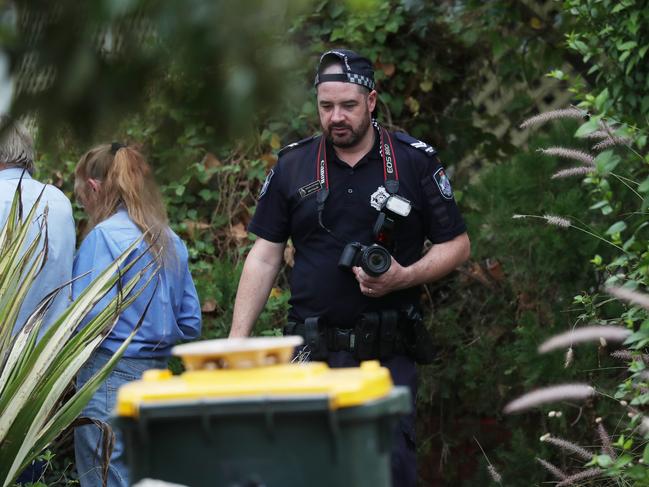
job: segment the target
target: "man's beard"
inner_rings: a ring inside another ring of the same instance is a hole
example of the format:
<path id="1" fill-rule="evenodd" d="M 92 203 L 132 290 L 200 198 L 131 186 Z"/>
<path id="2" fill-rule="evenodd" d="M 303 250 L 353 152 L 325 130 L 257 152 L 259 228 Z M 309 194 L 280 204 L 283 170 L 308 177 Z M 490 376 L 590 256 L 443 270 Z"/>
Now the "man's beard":
<path id="1" fill-rule="evenodd" d="M 366 134 L 370 127 L 371 122 L 369 116 L 366 116 L 356 128 L 344 123 L 334 124 L 330 124 L 325 130 L 325 134 L 328 141 L 332 143 L 336 147 L 348 149 L 356 146 Z M 335 128 L 344 128 L 348 130 L 347 134 L 343 136 L 337 136 L 332 133 Z"/>

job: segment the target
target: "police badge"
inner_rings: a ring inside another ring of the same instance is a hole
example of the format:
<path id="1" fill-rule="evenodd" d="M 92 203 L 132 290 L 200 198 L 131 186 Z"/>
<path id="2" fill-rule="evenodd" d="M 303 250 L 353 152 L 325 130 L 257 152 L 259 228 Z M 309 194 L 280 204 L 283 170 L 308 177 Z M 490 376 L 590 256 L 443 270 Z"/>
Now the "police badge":
<path id="1" fill-rule="evenodd" d="M 376 191 L 372 194 L 370 198 L 370 205 L 378 211 L 381 211 L 386 201 L 390 196 L 386 189 L 382 186 L 379 186 Z"/>
<path id="2" fill-rule="evenodd" d="M 453 199 L 453 193 L 450 181 L 443 168 L 439 168 L 435 173 L 433 177 L 442 196 L 446 199 Z"/>

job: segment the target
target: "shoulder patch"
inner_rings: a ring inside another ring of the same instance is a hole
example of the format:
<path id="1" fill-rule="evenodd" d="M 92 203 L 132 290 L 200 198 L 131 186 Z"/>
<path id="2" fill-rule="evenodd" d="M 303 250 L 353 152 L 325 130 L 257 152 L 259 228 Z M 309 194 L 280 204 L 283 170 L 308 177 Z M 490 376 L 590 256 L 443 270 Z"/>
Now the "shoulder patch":
<path id="1" fill-rule="evenodd" d="M 430 157 L 432 157 L 438 153 L 433 147 L 428 144 L 417 139 L 404 132 L 395 132 L 394 134 L 397 139 L 398 140 L 414 148 L 424 152 Z"/>
<path id="2" fill-rule="evenodd" d="M 440 167 L 434 174 L 433 178 L 441 194 L 444 198 L 449 200 L 453 198 L 453 193 L 450 181 L 443 168 Z"/>
<path id="3" fill-rule="evenodd" d="M 287 145 L 280 149 L 277 156 L 281 156 L 286 153 L 311 141 L 316 138 L 320 136 L 316 134 L 310 137 L 305 138 L 301 140 Z"/>
<path id="4" fill-rule="evenodd" d="M 274 170 L 272 168 L 267 175 L 258 195 L 258 200 L 262 198 L 266 193 L 270 184 L 272 178 L 274 174 Z"/>

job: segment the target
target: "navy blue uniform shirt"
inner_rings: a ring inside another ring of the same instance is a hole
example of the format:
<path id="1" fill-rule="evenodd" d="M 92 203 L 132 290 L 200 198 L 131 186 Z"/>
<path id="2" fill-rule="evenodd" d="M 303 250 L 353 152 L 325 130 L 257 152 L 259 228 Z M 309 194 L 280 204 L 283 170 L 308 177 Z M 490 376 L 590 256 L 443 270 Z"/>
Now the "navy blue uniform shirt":
<path id="1" fill-rule="evenodd" d="M 320 137 L 314 137 L 281 150 L 278 162 L 268 176 L 260 195 L 257 208 L 248 230 L 259 237 L 272 242 L 281 243 L 291 239 L 295 248 L 295 263 L 290 276 L 291 294 L 289 320 L 300 321 L 313 316 L 322 316 L 330 326 L 352 326 L 362 312 L 402 307 L 408 304 L 418 304 L 420 287 L 398 291 L 380 298 L 363 296 L 353 272 L 336 267 L 345 243 L 357 241 L 365 245 L 373 244 L 373 227 L 378 215 L 377 210 L 370 206 L 370 196 L 385 183 L 383 162 L 379 152 L 378 135 L 375 131 L 375 146 L 353 168 L 338 158 L 331 144 L 327 143 L 329 193 L 323 213 L 323 222 L 341 241 L 333 237 L 319 226 L 316 205 L 316 191 L 302 197 L 299 190 L 318 180 L 317 155 Z M 411 265 L 421 258 L 423 245 L 426 238 L 435 243 L 446 242 L 465 232 L 466 228 L 452 195 L 449 182 L 432 148 L 403 133 L 391 133 L 396 160 L 399 183 L 398 194 L 411 202 L 412 209 L 394 233 L 395 248 L 392 256 L 403 266 Z"/>

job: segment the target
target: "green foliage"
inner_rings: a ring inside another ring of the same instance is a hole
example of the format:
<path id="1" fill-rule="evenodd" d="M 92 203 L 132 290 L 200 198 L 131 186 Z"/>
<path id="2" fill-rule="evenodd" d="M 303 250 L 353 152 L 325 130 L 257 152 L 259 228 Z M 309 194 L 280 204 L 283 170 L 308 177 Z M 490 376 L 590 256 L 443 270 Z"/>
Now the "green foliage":
<path id="1" fill-rule="evenodd" d="M 631 290 L 646 290 L 649 281 L 647 252 L 648 242 L 644 189 L 641 184 L 647 178 L 646 157 L 642 152 L 645 146 L 646 120 L 634 118 L 634 106 L 627 103 L 635 87 L 629 84 L 615 103 L 605 104 L 606 96 L 597 96 L 600 109 L 608 111 L 615 119 L 607 118 L 603 112 L 595 115 L 575 131 L 576 138 L 588 138 L 591 144 L 606 142 L 605 147 L 612 147 L 597 154 L 590 174 L 583 181 L 582 186 L 587 193 L 590 212 L 580 215 L 581 222 L 573 227 L 587 228 L 586 234 L 605 244 L 589 261 L 599 277 L 592 287 L 574 298 L 573 303 L 580 312 L 574 324 L 614 324 L 625 325 L 635 332 L 624 343 L 628 353 L 636 357 L 629 360 L 627 375 L 603 374 L 606 370 L 603 364 L 598 364 L 602 373 L 597 375 L 587 374 L 587 378 L 603 396 L 617 399 L 611 404 L 598 404 L 596 409 L 602 420 L 601 429 L 606 424 L 615 425 L 616 431 L 608 441 L 613 444 L 613 449 L 607 449 L 605 441 L 601 454 L 597 454 L 587 466 L 600 468 L 599 477 L 609 477 L 618 482 L 641 486 L 649 484 L 649 469 L 638 461 L 643 457 L 647 436 L 642 408 L 647 402 L 647 376 L 643 373 L 646 366 L 642 354 L 649 342 L 647 310 L 636 307 L 627 308 L 611 302 L 605 288 L 609 286 L 623 286 Z M 635 121 L 635 126 L 616 123 L 614 119 Z M 572 433 L 577 442 L 591 442 Z M 586 100 L 592 95 L 586 92 Z M 608 432 L 599 435 L 608 437 Z"/>
<path id="2" fill-rule="evenodd" d="M 421 417 L 442 414 L 438 425 L 420 432 L 423 448 L 421 454 L 425 459 L 437 444 L 448 445 L 451 455 L 467 455 L 461 450 L 478 438 L 503 477 L 505 485 L 532 485 L 543 480 L 543 470 L 533 464 L 538 438 L 547 420 L 542 414 L 532 418 L 520 417 L 504 422 L 501 411 L 506 402 L 518 392 L 557 381 L 580 377 L 581 371 L 598 368 L 598 353 L 577 354 L 575 364 L 568 369 L 554 357 L 538 357 L 536 347 L 550 334 L 565 330 L 577 317 L 575 311 L 566 312 L 575 289 L 588 289 L 595 276 L 588 261 L 595 251 L 608 256 L 605 244 L 572 230 L 512 219 L 514 214 L 533 210 L 541 214 L 579 215 L 588 211 L 588 199 L 577 181 L 549 180 L 561 163 L 556 159 L 536 153 L 521 153 L 509 161 L 482 171 L 478 180 L 467 189 L 463 200 L 467 222 L 471 231 L 473 260 L 464 270 L 461 278 L 449 279 L 429 286 L 433 311 L 429 318 L 439 352 L 439 361 L 422 373 L 418 405 Z M 444 481 L 454 485 L 482 485 L 484 471 L 465 479 L 451 460 L 444 470 Z M 531 148 L 566 143 L 575 125 L 567 124 L 547 136 L 533 138 Z M 582 426 L 569 427 L 567 422 L 556 420 L 555 431 L 566 436 L 573 434 L 588 436 L 591 432 Z M 479 420 L 480 430 L 465 429 L 458 425 Z M 564 413 L 572 421 L 580 412 L 569 408 Z"/>
<path id="3" fill-rule="evenodd" d="M 41 129 L 48 138 L 59 135 L 62 122 L 84 141 L 112 132 L 116 124 L 146 106 L 153 90 L 201 113 L 201 119 L 216 129 L 215 134 L 222 139 L 250 128 L 250 121 L 258 112 L 279 101 L 279 93 L 288 86 L 280 78 L 300 60 L 293 48 L 282 42 L 281 36 L 288 27 L 288 20 L 303 6 L 300 0 L 238 2 L 194 0 L 184 2 L 135 0 L 126 2 L 110 0 L 85 2 L 82 7 L 75 1 L 18 1 L 13 8 L 5 6 L 0 32 L 12 75 L 20 71 L 19 86 L 12 107 L 13 114 L 37 113 Z"/>
<path id="4" fill-rule="evenodd" d="M 582 96 L 584 105 L 600 113 L 608 115 L 614 114 L 622 116 L 622 120 L 632 125 L 638 123 L 642 125 L 649 110 L 649 71 L 647 67 L 647 50 L 649 50 L 649 12 L 645 1 L 627 0 L 606 0 L 598 1 L 576 0 L 565 0 L 564 9 L 577 19 L 574 29 L 567 38 L 568 46 L 582 56 L 584 62 L 590 66 L 588 73 L 595 76 L 592 90 L 582 90 L 580 85 L 575 86 L 576 92 Z"/>

